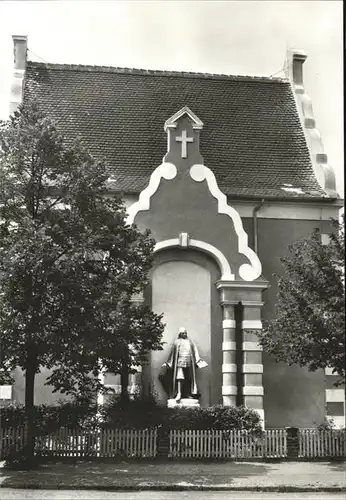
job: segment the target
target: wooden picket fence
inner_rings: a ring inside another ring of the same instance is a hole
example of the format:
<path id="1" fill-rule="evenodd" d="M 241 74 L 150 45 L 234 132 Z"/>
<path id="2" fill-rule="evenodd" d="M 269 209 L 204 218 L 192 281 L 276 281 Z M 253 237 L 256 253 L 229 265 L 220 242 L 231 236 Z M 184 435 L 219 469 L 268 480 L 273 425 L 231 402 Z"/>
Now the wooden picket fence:
<path id="1" fill-rule="evenodd" d="M 322 430 L 320 431 L 316 429 L 299 429 L 299 457 L 302 458 L 346 457 L 346 434 L 345 430 Z"/>
<path id="2" fill-rule="evenodd" d="M 245 431 L 193 430 L 170 430 L 168 437 L 168 450 L 164 453 L 171 458 L 181 458 L 202 459 L 206 458 L 239 459 L 286 458 L 288 453 L 287 431 L 283 429 L 264 430 L 260 435 Z M 157 436 L 157 429 L 133 430 L 107 429 L 98 429 L 90 431 L 62 428 L 54 433 L 36 437 L 36 453 L 45 457 L 114 458 L 119 456 L 145 458 L 154 458 L 158 455 Z M 296 443 L 298 448 L 296 457 L 301 459 L 336 458 L 346 458 L 346 432 L 334 430 L 300 429 Z M 0 429 L 0 460 L 5 460 L 11 450 L 18 451 L 24 447 L 25 431 L 24 427 Z"/>
<path id="3" fill-rule="evenodd" d="M 278 429 L 280 430 L 269 430 L 265 431 L 259 436 L 247 431 L 196 430 L 172 430 L 170 433 L 170 441 L 169 456 L 172 458 L 231 458 L 239 459 L 254 458 L 284 458 L 287 454 L 286 430 Z"/>
<path id="4" fill-rule="evenodd" d="M 59 430 L 52 434 L 37 437 L 35 449 L 37 454 L 47 457 L 76 457 L 80 458 L 93 457 L 97 457 L 99 451 L 98 432 L 87 432 L 77 429 L 60 428 Z"/>
<path id="5" fill-rule="evenodd" d="M 156 456 L 157 452 L 157 429 L 133 430 L 101 429 L 99 437 L 100 446 L 99 449 L 99 457 L 112 457 L 115 455 L 125 455 L 129 457 L 141 457 L 152 458 Z"/>
<path id="6" fill-rule="evenodd" d="M 119 456 L 134 457 L 151 458 L 156 456 L 157 429 L 133 430 L 101 429 L 90 432 L 78 429 L 73 429 L 61 428 L 53 434 L 36 437 L 35 450 L 37 454 L 47 457 L 69 457 L 84 458 L 91 457 L 110 458 Z M 17 428 L 3 429 L 0 430 L 0 460 L 5 459 L 9 451 L 14 449 L 18 451 L 24 446 L 24 427 L 18 427 Z"/>
<path id="7" fill-rule="evenodd" d="M 0 430 L 0 460 L 4 460 L 10 450 L 18 451 L 22 449 L 24 445 L 25 434 L 25 430 L 24 426 L 20 426 L 12 428 L 6 428 L 8 429 L 2 428 Z"/>

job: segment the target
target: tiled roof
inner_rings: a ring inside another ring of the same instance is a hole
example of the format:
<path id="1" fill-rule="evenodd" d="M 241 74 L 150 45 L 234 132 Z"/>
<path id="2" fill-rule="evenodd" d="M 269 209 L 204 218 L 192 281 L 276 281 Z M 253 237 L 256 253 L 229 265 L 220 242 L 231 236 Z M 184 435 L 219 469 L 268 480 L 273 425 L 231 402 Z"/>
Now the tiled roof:
<path id="1" fill-rule="evenodd" d="M 128 193 L 138 193 L 147 185 L 151 172 L 161 163 L 166 150 L 166 136 L 163 127 L 166 120 L 184 106 L 188 106 L 204 123 L 200 146 L 205 165 L 212 169 L 222 191 L 231 196 L 250 197 L 320 198 L 326 196 L 314 176 L 311 161 L 289 82 L 281 79 L 142 70 L 88 66 L 59 65 L 28 62 L 26 75 L 25 92 L 29 93 L 34 89 L 43 107 L 54 118 L 65 137 L 71 138 L 81 135 L 90 151 L 95 157 L 106 161 L 116 189 Z"/>

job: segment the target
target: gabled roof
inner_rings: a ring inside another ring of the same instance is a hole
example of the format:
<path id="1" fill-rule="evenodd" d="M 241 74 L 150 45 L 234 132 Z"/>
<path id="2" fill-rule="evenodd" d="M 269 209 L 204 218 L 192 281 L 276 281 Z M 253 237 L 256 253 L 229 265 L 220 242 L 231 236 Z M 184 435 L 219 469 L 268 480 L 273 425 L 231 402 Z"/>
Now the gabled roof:
<path id="1" fill-rule="evenodd" d="M 146 187 L 151 173 L 161 163 L 166 150 L 165 122 L 180 109 L 186 106 L 197 115 L 204 125 L 201 135 L 200 148 L 206 166 L 212 169 L 221 190 L 229 196 L 236 197 L 324 198 L 326 195 L 319 185 L 314 175 L 308 150 L 289 81 L 280 79 L 142 70 L 104 67 L 60 65 L 28 62 L 25 83 L 25 96 L 34 91 L 43 107 L 55 119 L 66 139 L 81 135 L 93 156 L 106 160 L 115 189 L 127 193 L 138 193 Z"/>

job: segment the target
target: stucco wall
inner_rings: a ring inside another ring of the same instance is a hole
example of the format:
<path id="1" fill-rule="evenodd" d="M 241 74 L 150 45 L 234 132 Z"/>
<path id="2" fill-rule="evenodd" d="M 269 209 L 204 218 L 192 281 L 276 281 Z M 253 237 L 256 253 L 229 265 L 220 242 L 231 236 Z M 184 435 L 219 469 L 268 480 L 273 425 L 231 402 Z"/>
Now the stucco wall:
<path id="1" fill-rule="evenodd" d="M 45 384 L 46 380 L 52 371 L 41 367 L 41 372 L 35 375 L 35 384 L 34 405 L 52 405 L 56 404 L 61 400 L 68 400 L 68 397 L 58 392 L 53 393 L 53 387 Z M 14 378 L 15 382 L 13 386 L 12 400 L 19 404 L 24 404 L 25 400 L 25 383 L 24 372 L 19 368 L 17 368 L 14 373 Z"/>
<path id="2" fill-rule="evenodd" d="M 266 424 L 268 428 L 278 428 L 293 425 L 299 427 L 311 427 L 323 421 L 325 413 L 325 395 L 324 374 L 322 370 L 313 373 L 304 368 L 297 366 L 289 366 L 279 363 L 264 353 L 264 372 L 263 376 L 264 394 L 264 405 L 266 417 Z M 283 268 L 279 258 L 288 254 L 288 245 L 301 238 L 310 235 L 315 228 L 319 228 L 323 232 L 330 232 L 330 223 L 326 221 L 310 221 L 267 219 L 258 219 L 258 254 L 263 267 L 263 275 L 270 281 L 271 287 L 263 293 L 263 297 L 265 304 L 263 308 L 263 318 L 268 319 L 273 316 L 276 300 L 277 288 L 273 273 L 281 273 Z M 253 246 L 252 229 L 252 219 L 244 219 L 243 223 L 249 235 L 249 243 Z"/>

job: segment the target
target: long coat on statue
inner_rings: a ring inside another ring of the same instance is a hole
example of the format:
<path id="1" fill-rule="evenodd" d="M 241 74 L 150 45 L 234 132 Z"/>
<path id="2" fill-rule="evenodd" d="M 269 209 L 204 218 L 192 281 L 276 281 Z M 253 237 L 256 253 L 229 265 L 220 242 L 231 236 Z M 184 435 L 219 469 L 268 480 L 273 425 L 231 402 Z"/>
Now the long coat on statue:
<path id="1" fill-rule="evenodd" d="M 197 348 L 195 344 L 191 339 L 187 339 L 190 345 L 190 352 L 191 362 L 189 368 L 188 366 L 189 371 L 190 391 L 191 395 L 196 396 L 198 391 L 197 387 L 196 374 L 196 369 L 197 367 L 201 368 L 208 365 L 200 357 Z M 172 396 L 175 397 L 176 393 L 177 372 L 179 355 L 179 350 L 181 346 L 181 339 L 177 338 L 174 342 L 171 352 L 166 364 L 172 373 L 172 384 L 171 388 L 172 392 Z"/>

